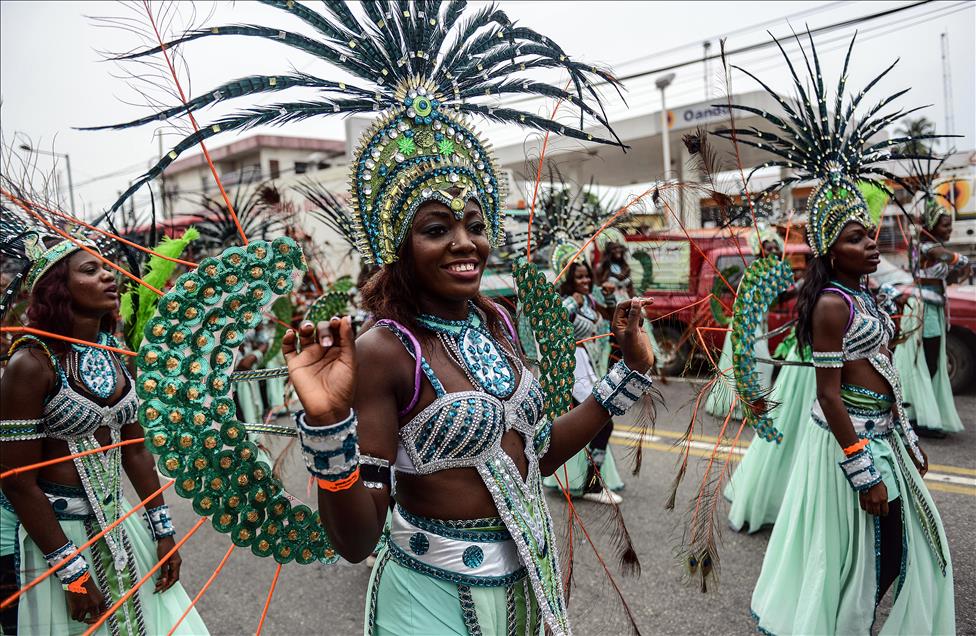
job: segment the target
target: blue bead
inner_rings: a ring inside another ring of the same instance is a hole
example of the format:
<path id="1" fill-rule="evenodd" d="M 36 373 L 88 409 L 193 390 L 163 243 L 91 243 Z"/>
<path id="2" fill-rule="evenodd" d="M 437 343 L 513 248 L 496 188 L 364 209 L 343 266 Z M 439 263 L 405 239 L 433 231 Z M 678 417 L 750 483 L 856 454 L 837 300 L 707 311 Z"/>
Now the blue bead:
<path id="1" fill-rule="evenodd" d="M 462 560 L 466 566 L 473 569 L 480 566 L 484 559 L 484 552 L 479 546 L 470 546 L 462 553 Z"/>
<path id="2" fill-rule="evenodd" d="M 417 532 L 410 537 L 409 542 L 410 549 L 417 555 L 424 555 L 429 549 L 429 540 L 423 533 Z"/>

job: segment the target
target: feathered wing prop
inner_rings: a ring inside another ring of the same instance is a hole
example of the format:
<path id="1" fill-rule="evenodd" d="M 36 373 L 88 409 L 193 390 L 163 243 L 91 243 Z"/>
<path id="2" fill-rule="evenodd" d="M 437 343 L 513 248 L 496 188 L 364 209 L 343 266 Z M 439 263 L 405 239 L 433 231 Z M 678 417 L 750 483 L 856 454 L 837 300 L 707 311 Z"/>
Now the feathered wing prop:
<path id="1" fill-rule="evenodd" d="M 623 147 L 619 139 L 598 138 L 582 130 L 585 116 L 612 131 L 602 111 L 601 99 L 591 84 L 600 81 L 619 89 L 619 82 L 606 70 L 570 59 L 552 40 L 528 28 L 514 26 L 503 11 L 492 4 L 470 12 L 464 2 L 364 2 L 362 15 L 356 15 L 344 1 L 327 0 L 321 12 L 289 0 L 262 0 L 268 8 L 300 20 L 318 33 L 314 38 L 272 26 L 230 25 L 192 31 L 162 45 L 117 59 L 140 59 L 201 38 L 252 37 L 272 41 L 326 62 L 355 78 L 348 82 L 332 81 L 301 73 L 250 76 L 223 83 L 183 104 L 148 116 L 115 125 L 84 128 L 90 130 L 129 128 L 184 115 L 217 103 L 300 87 L 317 89 L 317 98 L 246 108 L 208 124 L 183 139 L 117 199 L 110 211 L 114 212 L 140 187 L 158 176 L 185 151 L 201 141 L 230 131 L 242 131 L 263 125 L 280 125 L 316 117 L 382 111 L 400 107 L 408 86 L 427 86 L 444 107 L 466 114 L 478 114 L 490 120 Z M 566 100 L 580 112 L 580 127 L 567 125 L 515 108 L 498 108 L 466 101 L 477 96 L 530 95 Z M 527 78 L 526 73 L 539 69 L 561 69 L 568 73 L 573 92 Z"/>

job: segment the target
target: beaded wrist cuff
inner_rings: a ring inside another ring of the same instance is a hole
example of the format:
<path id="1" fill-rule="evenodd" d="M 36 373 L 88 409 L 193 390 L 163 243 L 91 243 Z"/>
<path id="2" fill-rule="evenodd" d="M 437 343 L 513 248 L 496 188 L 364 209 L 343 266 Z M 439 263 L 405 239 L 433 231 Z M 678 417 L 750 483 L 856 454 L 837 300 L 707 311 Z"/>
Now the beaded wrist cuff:
<path id="1" fill-rule="evenodd" d="M 652 379 L 646 375 L 632 370 L 621 360 L 594 386 L 592 393 L 598 403 L 614 416 L 620 416 L 626 413 L 652 386 Z"/>
<path id="2" fill-rule="evenodd" d="M 317 427 L 308 426 L 305 421 L 305 411 L 300 411 L 294 414 L 303 455 L 307 469 L 317 479 L 328 482 L 338 482 L 348 478 L 359 468 L 360 460 L 356 428 L 357 420 L 354 411 L 350 410 L 350 414 L 345 420 L 329 426 Z"/>
<path id="3" fill-rule="evenodd" d="M 169 508 L 166 503 L 151 509 L 147 509 L 144 515 L 146 519 L 153 537 L 157 541 L 160 539 L 175 535 L 175 529 L 169 512 Z"/>
<path id="4" fill-rule="evenodd" d="M 84 576 L 88 573 L 89 566 L 80 553 L 65 563 L 54 572 L 65 589 L 70 585 Z M 76 546 L 69 540 L 64 546 L 44 556 L 49 567 L 53 567 L 77 550 Z"/>
<path id="5" fill-rule="evenodd" d="M 536 455 L 539 458 L 543 457 L 546 453 L 548 451 L 551 439 L 552 422 L 547 419 L 543 424 L 536 432 L 534 436 L 534 447 Z"/>
<path id="6" fill-rule="evenodd" d="M 860 492 L 868 489 L 882 481 L 882 477 L 874 465 L 873 458 L 867 447 L 857 453 L 838 463 L 854 491 Z"/>
<path id="7" fill-rule="evenodd" d="M 41 431 L 42 419 L 17 419 L 15 420 L 0 420 L 0 442 L 25 441 L 45 438 L 45 435 Z"/>
<path id="8" fill-rule="evenodd" d="M 844 364 L 844 356 L 843 352 L 828 352 L 812 351 L 812 362 L 814 367 L 821 368 L 842 368 Z"/>

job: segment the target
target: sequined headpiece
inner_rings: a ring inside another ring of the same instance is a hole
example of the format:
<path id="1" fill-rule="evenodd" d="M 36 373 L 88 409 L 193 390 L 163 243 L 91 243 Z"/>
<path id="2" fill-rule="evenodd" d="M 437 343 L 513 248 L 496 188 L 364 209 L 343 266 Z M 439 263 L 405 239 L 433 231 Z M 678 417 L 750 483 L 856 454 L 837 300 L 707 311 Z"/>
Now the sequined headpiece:
<path id="1" fill-rule="evenodd" d="M 929 158 L 925 161 L 915 160 L 910 163 L 911 186 L 909 190 L 915 198 L 920 222 L 925 230 L 933 230 L 942 215 L 951 215 L 951 211 L 943 202 L 948 203 L 947 199 L 938 193 L 940 183 L 939 174 L 950 155 L 948 154 L 940 158 Z"/>
<path id="2" fill-rule="evenodd" d="M 225 100 L 300 87 L 317 89 L 316 99 L 257 106 L 229 115 L 188 136 L 124 193 L 110 210 L 114 211 L 143 184 L 156 177 L 185 150 L 212 136 L 262 125 L 278 125 L 320 116 L 377 113 L 379 117 L 365 134 L 352 158 L 352 197 L 357 246 L 367 263 L 392 264 L 420 203 L 437 199 L 459 214 L 467 200 L 476 200 L 482 208 L 491 242 L 496 245 L 502 237 L 502 189 L 489 149 L 467 119 L 468 114 L 594 142 L 622 146 L 604 116 L 594 82 L 620 86 L 608 71 L 571 59 L 555 42 L 529 28 L 514 25 L 494 4 L 469 11 L 464 1 L 447 2 L 365 2 L 356 14 L 351 4 L 330 1 L 318 12 L 299 2 L 267 2 L 266 7 L 296 17 L 320 33 L 317 39 L 269 26 L 226 26 L 191 32 L 165 45 L 123 57 L 134 60 L 192 40 L 230 35 L 264 38 L 296 49 L 327 62 L 356 78 L 351 83 L 331 81 L 300 73 L 251 77 L 226 83 L 189 102 L 148 117 L 109 127 L 124 128 L 179 116 Z M 579 127 L 569 126 L 526 111 L 471 102 L 474 98 L 523 94 L 550 97 L 568 102 L 580 112 Z M 531 70 L 559 68 L 568 73 L 573 92 L 526 77 Z M 597 138 L 583 130 L 584 115 L 608 129 L 615 140 Z"/>
<path id="3" fill-rule="evenodd" d="M 781 249 L 785 246 L 783 240 L 774 227 L 764 225 L 760 225 L 758 231 L 753 230 L 749 235 L 748 241 L 753 253 L 758 255 L 762 253 L 762 244 L 768 242 L 775 242 Z"/>
<path id="4" fill-rule="evenodd" d="M 767 194 L 791 183 L 810 180 L 819 182 L 807 201 L 808 224 L 807 240 L 816 256 L 825 256 L 845 225 L 851 222 L 873 225 L 867 205 L 856 184 L 859 179 L 870 180 L 886 192 L 890 192 L 882 177 L 909 188 L 904 180 L 885 169 L 883 162 L 901 159 L 925 159 L 930 155 L 903 150 L 909 141 L 944 137 L 930 134 L 907 137 L 899 137 L 873 142 L 872 138 L 906 113 L 900 109 L 888 114 L 879 114 L 880 110 L 905 92 L 900 92 L 884 99 L 862 116 L 855 114 L 864 97 L 877 82 L 891 71 L 897 62 L 893 63 L 867 84 L 865 89 L 851 94 L 844 105 L 848 69 L 855 38 L 850 43 L 833 100 L 828 97 L 818 55 L 812 37 L 808 32 L 810 55 L 803 51 L 808 76 L 803 80 L 777 40 L 793 78 L 795 93 L 792 101 L 782 97 L 748 71 L 734 66 L 757 81 L 778 104 L 783 112 L 775 114 L 749 106 L 732 104 L 731 108 L 765 120 L 773 129 L 767 132 L 753 127 L 718 130 L 715 134 L 772 154 L 774 158 L 759 165 L 749 173 L 749 177 L 758 170 L 773 167 L 789 169 L 792 175 L 769 186 L 760 194 Z"/>
<path id="5" fill-rule="evenodd" d="M 32 263 L 27 275 L 26 280 L 28 291 L 32 293 L 37 282 L 52 268 L 64 259 L 69 257 L 83 248 L 74 241 L 66 239 L 45 250 L 37 234 L 27 241 L 27 254 Z M 80 241 L 81 245 L 97 251 L 97 247 L 92 243 L 85 241 Z"/>

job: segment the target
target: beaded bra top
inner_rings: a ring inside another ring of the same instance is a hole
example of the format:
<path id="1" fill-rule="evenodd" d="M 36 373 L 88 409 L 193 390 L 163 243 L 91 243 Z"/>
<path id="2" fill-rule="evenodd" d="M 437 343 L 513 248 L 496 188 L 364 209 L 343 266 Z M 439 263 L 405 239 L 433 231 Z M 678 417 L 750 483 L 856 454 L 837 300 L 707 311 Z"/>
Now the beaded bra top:
<path id="1" fill-rule="evenodd" d="M 842 353 L 844 361 L 867 359 L 872 366 L 888 383 L 894 396 L 893 407 L 897 415 L 898 427 L 902 432 L 904 440 L 910 451 L 920 462 L 924 463 L 924 457 L 919 449 L 917 436 L 912 428 L 904 409 L 902 392 L 898 374 L 890 357 L 886 352 L 888 344 L 894 336 L 895 326 L 890 316 L 878 306 L 873 296 L 863 289 L 852 290 L 834 282 L 835 287 L 827 287 L 822 291 L 841 295 L 849 305 L 850 315 L 842 343 Z"/>
<path id="2" fill-rule="evenodd" d="M 116 430 L 137 418 L 138 400 L 132 379 L 124 365 L 118 365 L 122 370 L 126 387 L 121 398 L 112 404 L 102 405 L 77 390 L 69 379 L 69 374 L 43 341 L 32 336 L 25 336 L 12 346 L 12 350 L 23 344 L 36 344 L 45 350 L 56 372 L 59 385 L 56 392 L 46 400 L 42 413 L 40 432 L 47 437 L 63 440 L 78 439 L 92 434 L 103 425 Z M 80 377 L 82 370 L 76 369 L 78 357 L 69 356 L 67 363 L 74 377 Z M 99 339 L 102 344 L 110 344 L 111 335 L 101 333 Z M 114 383 L 109 393 L 114 392 Z"/>
<path id="3" fill-rule="evenodd" d="M 521 377 L 516 388 L 507 399 L 501 399 L 484 391 L 475 390 L 447 392 L 426 360 L 413 345 L 409 332 L 385 321 L 381 324 L 391 330 L 404 344 L 410 354 L 419 362 L 420 368 L 435 390 L 436 399 L 398 430 L 399 446 L 396 467 L 402 472 L 413 472 L 427 475 L 447 468 L 474 467 L 501 449 L 501 437 L 512 427 L 530 438 L 535 435 L 537 426 L 542 419 L 544 396 L 541 385 L 524 366 L 520 369 Z"/>
<path id="4" fill-rule="evenodd" d="M 473 344 L 468 356 L 462 356 L 442 337 L 449 354 L 454 356 L 476 388 L 482 389 L 447 393 L 423 356 L 419 343 L 410 331 L 393 321 L 381 320 L 375 324 L 388 328 L 399 338 L 416 362 L 414 397 L 400 415 L 410 412 L 419 397 L 419 384 L 422 374 L 430 381 L 436 393 L 436 399 L 400 429 L 396 471 L 428 474 L 448 468 L 469 467 L 477 471 L 514 542 L 521 563 L 525 566 L 534 595 L 546 624 L 554 634 L 562 635 L 570 632 L 552 523 L 543 491 L 538 458 L 548 450 L 551 423 L 544 415 L 544 394 L 540 382 L 518 361 L 521 378 L 511 391 L 498 355 L 509 357 L 489 333 L 482 332 L 479 357 Z M 524 480 L 514 460 L 501 448 L 502 436 L 512 428 L 522 436 L 528 468 Z M 468 342 L 462 330 L 457 339 L 465 349 Z M 503 314 L 514 344 L 514 329 Z"/>

